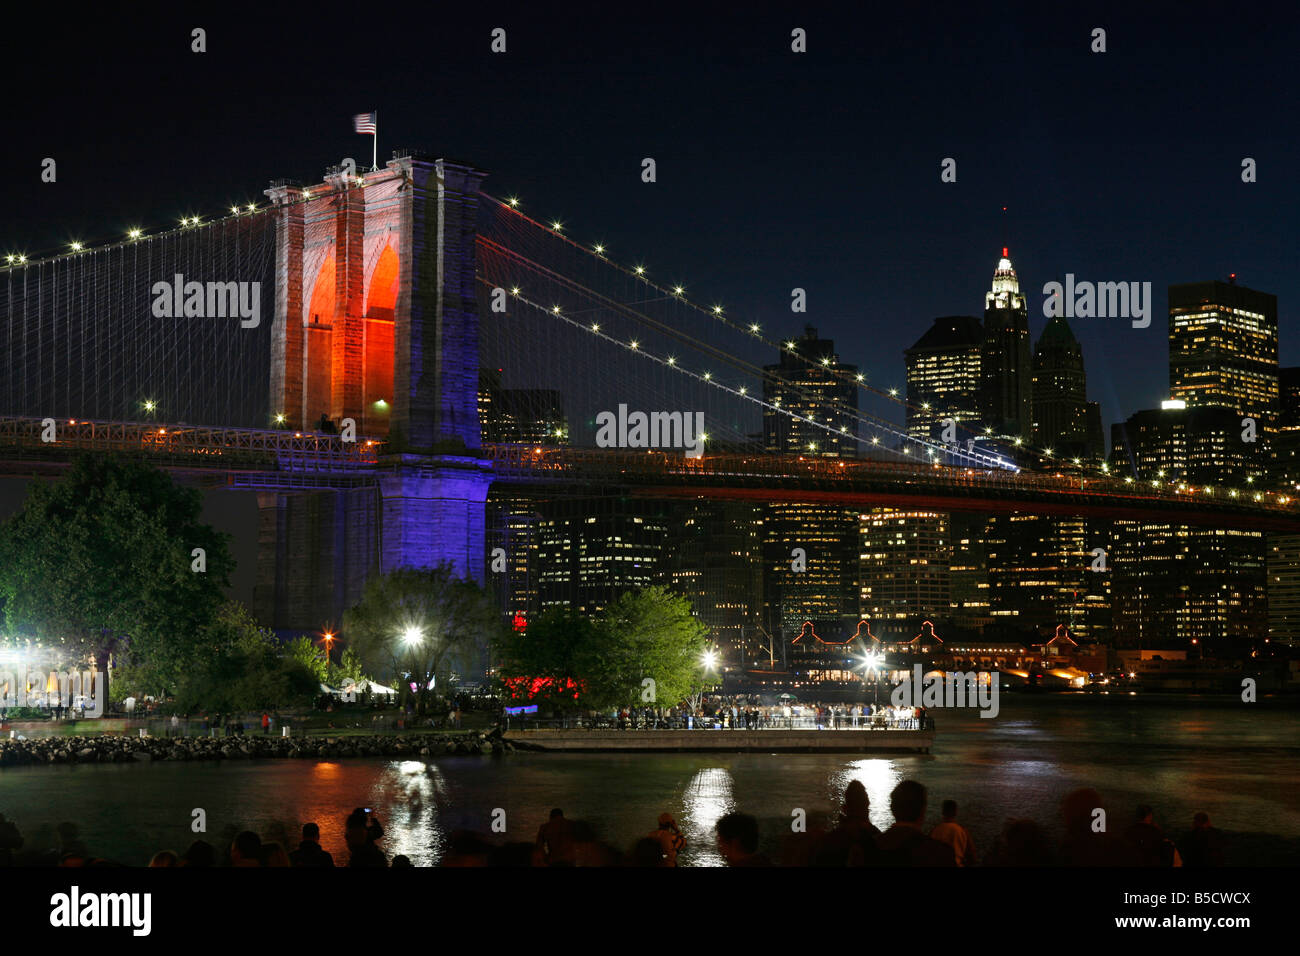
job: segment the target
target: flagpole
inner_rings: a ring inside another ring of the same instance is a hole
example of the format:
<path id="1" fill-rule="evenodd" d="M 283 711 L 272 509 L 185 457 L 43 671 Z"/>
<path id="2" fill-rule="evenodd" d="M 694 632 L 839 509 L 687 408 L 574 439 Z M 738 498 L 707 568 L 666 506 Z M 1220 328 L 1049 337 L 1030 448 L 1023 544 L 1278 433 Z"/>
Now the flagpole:
<path id="1" fill-rule="evenodd" d="M 375 130 L 372 137 L 372 171 L 377 171 L 377 110 L 374 111 L 375 123 Z"/>

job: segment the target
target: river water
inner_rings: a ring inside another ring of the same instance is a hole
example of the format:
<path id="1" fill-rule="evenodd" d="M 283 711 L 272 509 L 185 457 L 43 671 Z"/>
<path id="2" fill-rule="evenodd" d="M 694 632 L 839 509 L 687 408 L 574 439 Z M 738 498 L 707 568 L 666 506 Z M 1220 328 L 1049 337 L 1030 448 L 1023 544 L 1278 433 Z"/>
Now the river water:
<path id="1" fill-rule="evenodd" d="M 205 810 L 208 840 L 221 843 L 236 829 L 254 829 L 265 839 L 295 837 L 301 821 L 318 821 L 325 848 L 343 863 L 342 820 L 353 807 L 372 806 L 388 830 L 382 845 L 388 854 L 405 853 L 417 866 L 437 863 L 449 833 L 460 827 L 490 831 L 493 811 L 504 810 L 507 840 L 530 840 L 555 805 L 571 819 L 587 819 L 605 840 L 624 848 L 653 828 L 660 811 L 673 813 L 689 842 L 680 859 L 684 865 L 718 865 L 711 829 L 719 816 L 736 808 L 759 817 L 765 848 L 775 853 L 797 809 L 815 823 L 834 812 L 846 783 L 859 778 L 869 793 L 874 824 L 889 826 L 888 793 L 903 778 L 917 778 L 930 789 L 929 821 L 937 822 L 940 800 L 954 798 L 979 850 L 988 849 L 1006 817 L 1030 816 L 1056 834 L 1058 800 L 1073 787 L 1092 786 L 1101 792 L 1113 828 L 1127 826 L 1137 803 L 1153 804 L 1157 823 L 1175 838 L 1190 826 L 1192 814 L 1203 809 L 1229 836 L 1228 863 L 1300 864 L 1300 708 L 1289 702 L 1240 703 L 1230 698 L 1185 698 L 1003 695 L 999 717 L 981 720 L 975 711 L 937 711 L 938 739 L 931 755 L 771 754 L 514 754 L 502 757 L 437 757 L 426 762 L 365 759 L 311 762 L 294 760 L 31 767 L 0 770 L 0 811 L 19 825 L 30 845 L 48 840 L 49 828 L 64 820 L 76 822 L 93 854 L 142 866 L 158 848 L 181 851 L 194 839 L 192 810 Z"/>

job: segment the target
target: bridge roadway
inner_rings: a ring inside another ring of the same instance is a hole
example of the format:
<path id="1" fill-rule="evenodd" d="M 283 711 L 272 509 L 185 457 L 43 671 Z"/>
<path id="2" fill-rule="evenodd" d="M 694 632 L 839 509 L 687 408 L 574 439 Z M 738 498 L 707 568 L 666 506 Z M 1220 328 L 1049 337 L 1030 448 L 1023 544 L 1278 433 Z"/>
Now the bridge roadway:
<path id="1" fill-rule="evenodd" d="M 1074 473 L 1045 474 L 916 464 L 767 455 L 722 454 L 690 459 L 679 454 L 488 443 L 481 454 L 493 462 L 494 484 L 551 495 L 628 495 L 653 498 L 696 497 L 778 503 L 797 502 L 949 512 L 1019 512 L 1084 516 L 1105 520 L 1166 520 L 1187 525 L 1300 533 L 1300 502 L 1283 494 L 1250 491 L 1231 498 L 1229 489 L 1128 483 L 1120 479 Z M 0 476 L 51 477 L 66 469 L 78 451 L 118 452 L 138 456 L 201 486 L 256 489 L 309 490 L 367 486 L 398 467 L 412 468 L 409 456 L 386 455 L 383 442 L 363 439 L 351 443 L 323 433 L 120 422 L 56 421 L 53 442 L 42 441 L 49 420 L 0 416 Z"/>

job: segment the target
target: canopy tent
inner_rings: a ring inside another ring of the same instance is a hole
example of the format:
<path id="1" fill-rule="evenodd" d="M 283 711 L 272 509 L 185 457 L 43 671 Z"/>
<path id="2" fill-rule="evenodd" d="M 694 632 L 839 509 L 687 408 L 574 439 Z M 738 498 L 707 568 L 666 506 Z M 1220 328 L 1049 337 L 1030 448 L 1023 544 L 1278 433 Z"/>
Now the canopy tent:
<path id="1" fill-rule="evenodd" d="M 371 680 L 364 680 L 357 682 L 347 681 L 342 686 L 339 692 L 345 701 L 354 702 L 359 694 L 366 693 L 379 696 L 397 696 L 398 692 L 394 689 L 380 684 Z"/>

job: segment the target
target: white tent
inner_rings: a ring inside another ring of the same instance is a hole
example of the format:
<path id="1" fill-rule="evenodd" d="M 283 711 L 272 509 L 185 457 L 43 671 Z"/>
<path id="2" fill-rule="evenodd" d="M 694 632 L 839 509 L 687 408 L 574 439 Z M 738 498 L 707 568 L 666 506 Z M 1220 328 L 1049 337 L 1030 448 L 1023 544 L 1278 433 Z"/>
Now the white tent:
<path id="1" fill-rule="evenodd" d="M 358 682 L 347 681 L 343 685 L 340 692 L 344 700 L 348 702 L 355 702 L 359 694 L 366 692 L 372 695 L 397 696 L 398 692 L 394 689 L 370 680 L 365 680 Z"/>

